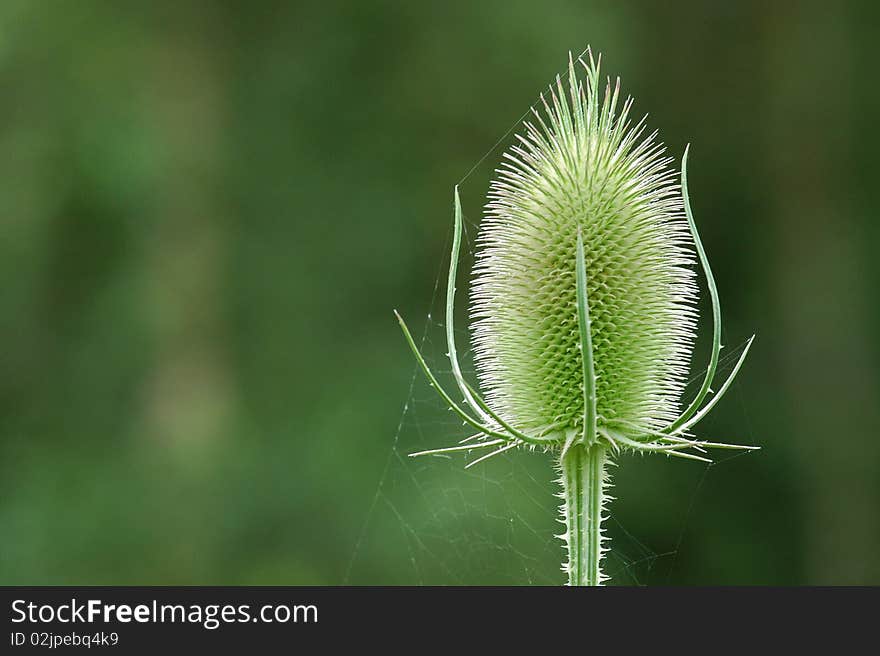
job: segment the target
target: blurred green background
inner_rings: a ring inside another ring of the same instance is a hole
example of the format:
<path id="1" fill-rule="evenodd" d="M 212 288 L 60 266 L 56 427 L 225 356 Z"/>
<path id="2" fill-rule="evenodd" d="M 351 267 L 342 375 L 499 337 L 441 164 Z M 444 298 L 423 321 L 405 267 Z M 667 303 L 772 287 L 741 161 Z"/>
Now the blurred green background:
<path id="1" fill-rule="evenodd" d="M 634 2 L 44 2 L 5 0 L 0 7 L 0 345 L 0 584 L 560 584 L 552 464 L 540 455 L 518 454 L 463 471 L 464 459 L 409 460 L 408 451 L 451 443 L 466 434 L 424 386 L 390 310 L 400 308 L 442 371 L 441 297 L 451 225 L 451 192 L 567 62 L 567 53 L 591 44 L 660 134 L 676 158 L 691 141 L 691 196 L 724 302 L 725 341 L 733 348 L 755 331 L 759 337 L 737 386 L 702 428 L 707 437 L 762 444 L 763 451 L 706 466 L 661 458 L 625 457 L 617 471 L 608 570 L 619 584 L 880 584 L 880 222 L 877 211 L 880 88 L 877 84 L 878 3 Z M 467 176 L 462 191 L 472 239 L 498 149 Z M 696 371 L 707 353 L 702 335 Z M 462 293 L 460 327 L 467 325 Z"/>

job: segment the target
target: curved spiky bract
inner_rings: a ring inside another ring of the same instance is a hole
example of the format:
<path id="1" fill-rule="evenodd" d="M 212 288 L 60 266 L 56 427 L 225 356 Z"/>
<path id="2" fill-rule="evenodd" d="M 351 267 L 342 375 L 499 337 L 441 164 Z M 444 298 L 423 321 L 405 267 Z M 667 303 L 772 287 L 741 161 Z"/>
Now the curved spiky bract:
<path id="1" fill-rule="evenodd" d="M 696 323 L 693 243 L 677 178 L 654 135 L 643 138 L 644 123 L 630 124 L 631 99 L 619 104 L 619 82 L 599 92 L 599 67 L 590 56 L 589 63 L 571 60 L 567 82 L 558 79 L 508 153 L 492 184 L 486 213 L 478 239 L 480 249 L 471 287 L 472 333 L 477 371 L 487 401 L 499 415 L 531 435 L 556 425 L 560 438 L 584 431 L 584 371 L 578 319 L 576 255 L 579 230 L 583 241 L 596 396 L 596 417 L 607 420 L 622 419 L 645 430 L 658 430 L 676 419 L 691 357 Z"/>

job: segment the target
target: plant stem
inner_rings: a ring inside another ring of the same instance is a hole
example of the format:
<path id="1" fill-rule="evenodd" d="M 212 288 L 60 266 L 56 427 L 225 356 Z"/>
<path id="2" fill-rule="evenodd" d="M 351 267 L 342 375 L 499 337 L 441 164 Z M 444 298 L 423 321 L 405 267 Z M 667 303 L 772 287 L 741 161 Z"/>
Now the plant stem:
<path id="1" fill-rule="evenodd" d="M 601 526 L 603 508 L 605 500 L 605 467 L 607 459 L 606 448 L 599 444 L 588 445 L 573 444 L 560 457 L 561 481 L 563 488 L 563 502 L 562 511 L 566 527 L 565 540 L 567 544 L 569 560 L 565 569 L 568 573 L 568 584 L 572 586 L 598 586 L 604 579 L 599 566 L 603 554 Z"/>

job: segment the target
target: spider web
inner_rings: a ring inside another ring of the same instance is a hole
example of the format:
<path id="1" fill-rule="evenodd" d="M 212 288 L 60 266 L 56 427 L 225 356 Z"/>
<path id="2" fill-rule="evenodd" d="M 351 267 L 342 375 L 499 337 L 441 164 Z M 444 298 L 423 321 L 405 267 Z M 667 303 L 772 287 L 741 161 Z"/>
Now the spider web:
<path id="1" fill-rule="evenodd" d="M 361 529 L 353 545 L 341 583 L 348 585 L 562 585 L 566 579 L 559 566 L 565 557 L 558 514 L 558 487 L 553 455 L 517 449 L 498 455 L 465 470 L 465 464 L 488 452 L 484 450 L 411 458 L 410 453 L 445 446 L 452 446 L 473 433 L 445 405 L 415 364 L 397 427 L 390 435 L 388 453 L 374 491 L 368 496 Z M 610 544 L 602 567 L 614 585 L 674 584 L 676 567 L 701 493 L 714 468 L 746 454 L 724 451 L 715 453 L 711 464 L 650 456 L 622 455 L 611 469 L 613 488 L 606 529 Z M 531 107 L 460 180 L 464 229 L 457 298 L 456 342 L 465 378 L 475 382 L 465 308 L 470 266 L 474 258 L 479 213 L 467 211 L 482 206 L 495 166 Z M 449 392 L 456 389 L 446 352 L 444 310 L 447 259 L 438 264 L 428 309 L 421 322 L 417 315 L 407 317 L 415 340 L 427 362 Z M 650 540 L 631 524 L 630 517 L 643 514 L 657 511 L 668 528 L 662 540 Z M 644 477 L 683 490 L 673 508 L 656 503 L 656 491 L 644 495 Z M 718 370 L 718 381 L 726 377 L 745 345 L 745 339 L 736 348 L 724 347 Z M 702 370 L 708 347 L 696 350 L 694 370 Z M 695 393 L 703 379 L 702 372 L 689 381 L 686 395 Z M 713 438 L 711 414 L 701 425 L 700 434 Z M 447 219 L 450 227 L 445 249 L 448 253 L 452 237 L 452 201 L 451 194 Z M 744 435 L 750 444 L 753 436 L 746 417 Z M 379 564 L 395 563 L 392 572 Z M 711 314 L 703 310 L 703 322 Z"/>

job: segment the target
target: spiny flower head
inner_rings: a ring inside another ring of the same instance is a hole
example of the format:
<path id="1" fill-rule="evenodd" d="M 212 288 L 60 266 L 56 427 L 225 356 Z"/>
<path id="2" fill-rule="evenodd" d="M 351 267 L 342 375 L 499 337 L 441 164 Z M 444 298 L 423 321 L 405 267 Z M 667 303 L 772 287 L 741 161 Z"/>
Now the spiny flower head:
<path id="1" fill-rule="evenodd" d="M 579 231 L 583 241 L 595 374 L 596 414 L 600 421 L 618 420 L 647 431 L 659 429 L 676 419 L 692 353 L 697 318 L 693 244 L 680 187 L 655 133 L 644 137 L 644 119 L 633 125 L 630 121 L 631 97 L 619 107 L 620 83 L 606 85 L 600 99 L 599 66 L 590 53 L 589 62 L 570 60 L 567 84 L 558 77 L 518 139 L 507 152 L 491 186 L 478 240 L 479 250 L 471 287 L 472 338 L 478 375 L 488 403 L 497 414 L 526 433 L 565 438 L 584 429 L 584 382 L 576 289 L 576 247 Z"/>

